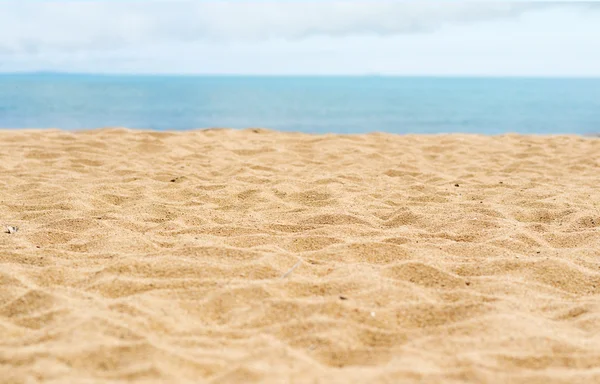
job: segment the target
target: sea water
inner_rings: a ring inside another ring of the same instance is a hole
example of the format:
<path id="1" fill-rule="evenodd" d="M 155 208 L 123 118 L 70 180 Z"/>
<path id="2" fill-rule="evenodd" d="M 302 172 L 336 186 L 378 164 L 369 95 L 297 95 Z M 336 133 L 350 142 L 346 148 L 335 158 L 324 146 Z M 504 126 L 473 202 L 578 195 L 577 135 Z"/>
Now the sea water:
<path id="1" fill-rule="evenodd" d="M 447 133 L 451 132 L 493 134 L 509 133 L 558 134 L 568 133 L 583 134 L 600 132 L 600 79 L 532 78 L 465 78 L 381 77 L 377 76 L 345 77 L 155 76 L 33 74 L 0 74 L 0 128 L 40 128 L 85 129 L 112 126 L 160 130 L 183 130 L 216 127 L 244 128 L 255 127 L 312 133 L 365 133 L 374 131 L 396 133 Z"/>

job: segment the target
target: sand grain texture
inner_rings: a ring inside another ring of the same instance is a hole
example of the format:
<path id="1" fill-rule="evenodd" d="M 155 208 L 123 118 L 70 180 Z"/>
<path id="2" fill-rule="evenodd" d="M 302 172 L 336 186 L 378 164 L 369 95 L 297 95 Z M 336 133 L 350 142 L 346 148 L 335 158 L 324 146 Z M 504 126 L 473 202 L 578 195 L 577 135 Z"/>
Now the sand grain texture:
<path id="1" fill-rule="evenodd" d="M 352 136 L 316 136 L 258 130 L 209 130 L 181 133 L 165 133 L 107 129 L 74 133 L 59 131 L 0 131 L 0 224 L 18 226 L 19 232 L 0 234 L 0 376 L 5 383 L 182 382 L 360 383 L 435 382 L 510 382 L 515 383 L 600 382 L 600 139 L 569 136 L 541 137 L 509 135 L 493 137 L 456 135 L 406 136 L 379 134 Z"/>

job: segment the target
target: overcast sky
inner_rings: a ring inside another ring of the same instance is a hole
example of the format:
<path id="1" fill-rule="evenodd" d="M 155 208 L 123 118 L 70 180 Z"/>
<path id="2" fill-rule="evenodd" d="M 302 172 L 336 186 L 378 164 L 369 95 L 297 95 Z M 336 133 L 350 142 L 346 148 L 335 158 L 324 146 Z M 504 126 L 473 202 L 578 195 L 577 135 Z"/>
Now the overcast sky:
<path id="1" fill-rule="evenodd" d="M 477 2 L 371 1 L 187 1 L 61 1 L 0 1 L 0 72 L 48 70 L 53 71 L 115 73 L 284 74 L 367 74 L 436 75 L 600 76 L 600 2 L 495 2 L 482 0 Z"/>

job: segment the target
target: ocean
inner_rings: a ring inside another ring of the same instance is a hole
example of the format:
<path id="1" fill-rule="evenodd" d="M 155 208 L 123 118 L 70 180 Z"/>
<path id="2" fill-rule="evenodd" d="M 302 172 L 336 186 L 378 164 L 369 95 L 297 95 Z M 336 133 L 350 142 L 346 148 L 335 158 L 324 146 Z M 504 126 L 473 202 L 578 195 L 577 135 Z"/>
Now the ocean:
<path id="1" fill-rule="evenodd" d="M 254 127 L 312 133 L 364 133 L 377 131 L 403 134 L 412 133 L 468 133 L 491 134 L 513 133 L 534 134 L 586 134 L 600 132 L 600 79 L 497 78 L 356 77 L 256 77 L 234 76 L 134 76 L 42 74 L 0 75 L 0 128 L 57 128 L 73 130 L 115 126 L 159 130 L 182 130 L 217 127 L 245 128 Z"/>

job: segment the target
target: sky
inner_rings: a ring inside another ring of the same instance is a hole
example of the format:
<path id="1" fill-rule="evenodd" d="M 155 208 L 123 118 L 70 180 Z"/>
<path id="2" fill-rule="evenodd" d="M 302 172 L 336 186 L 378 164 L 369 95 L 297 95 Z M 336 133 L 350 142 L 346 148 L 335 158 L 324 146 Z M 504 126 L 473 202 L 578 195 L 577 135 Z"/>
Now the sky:
<path id="1" fill-rule="evenodd" d="M 56 71 L 67 72 L 165 74 L 348 75 L 503 76 L 600 76 L 600 2 L 480 1 L 334 1 L 152 1 L 82 0 L 78 1 L 2 0 L 0 4 L 0 72 Z"/>

